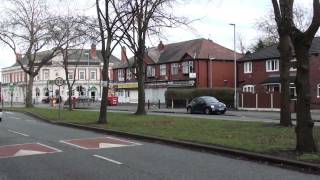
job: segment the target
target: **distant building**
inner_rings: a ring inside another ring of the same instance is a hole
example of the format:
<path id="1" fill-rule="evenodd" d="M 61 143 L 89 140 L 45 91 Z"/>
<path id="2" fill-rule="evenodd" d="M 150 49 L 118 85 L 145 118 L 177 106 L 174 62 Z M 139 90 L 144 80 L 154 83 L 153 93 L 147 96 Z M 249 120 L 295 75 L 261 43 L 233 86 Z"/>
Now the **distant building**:
<path id="1" fill-rule="evenodd" d="M 78 50 L 74 49 L 69 51 L 71 55 L 69 62 L 69 79 L 72 79 L 75 73 L 75 83 L 73 87 L 73 96 L 77 98 L 85 97 L 89 94 L 89 98 L 97 100 L 101 98 L 101 94 L 102 84 L 101 80 L 102 60 L 101 51 L 97 50 L 95 45 L 92 45 L 91 49 Z M 62 65 L 63 63 L 62 55 L 58 55 L 40 69 L 39 74 L 35 77 L 33 87 L 33 100 L 37 103 L 42 101 L 50 97 L 55 97 L 59 96 L 58 86 L 54 85 L 54 80 L 58 77 L 66 78 L 65 72 Z M 25 102 L 28 78 L 27 74 L 23 71 L 20 65 L 16 62 L 14 65 L 2 69 L 2 88 L 1 93 L 4 97 L 4 101 L 11 101 L 11 95 L 10 86 L 13 87 L 13 102 Z M 120 62 L 120 60 L 113 56 L 111 56 L 109 72 L 109 76 L 112 78 L 113 74 L 112 69 L 113 66 Z M 67 85 L 61 86 L 61 97 L 66 100 L 68 96 L 68 89 Z M 27 67 L 28 60 L 24 57 L 21 62 Z M 44 53 L 49 53 L 45 51 L 38 54 L 40 56 Z"/>
<path id="2" fill-rule="evenodd" d="M 165 45 L 161 41 L 157 47 L 148 48 L 144 58 L 145 68 L 145 85 L 146 101 L 157 102 L 160 100 L 161 104 L 165 102 L 165 91 L 169 88 L 203 88 L 226 87 L 234 87 L 234 51 L 217 44 L 210 40 L 204 39 L 197 39 Z M 132 57 L 127 61 L 126 59 L 125 50 L 123 47 L 121 62 L 118 66 L 114 66 L 114 88 L 119 98 L 119 103 L 137 103 L 138 99 L 137 80 L 134 74 L 136 72 Z M 240 58 L 241 54 L 238 54 L 238 58 Z"/>

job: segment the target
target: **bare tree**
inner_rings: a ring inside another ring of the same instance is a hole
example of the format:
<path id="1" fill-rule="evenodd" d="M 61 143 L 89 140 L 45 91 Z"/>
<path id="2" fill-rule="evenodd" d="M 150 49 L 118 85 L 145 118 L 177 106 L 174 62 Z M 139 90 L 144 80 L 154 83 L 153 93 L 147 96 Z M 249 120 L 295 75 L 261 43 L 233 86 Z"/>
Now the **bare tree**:
<path id="1" fill-rule="evenodd" d="M 293 19 L 293 9 L 289 7 L 283 7 L 279 8 L 278 5 L 277 0 L 272 0 L 274 8 L 275 19 L 278 33 L 279 39 L 278 49 L 280 53 L 280 66 L 281 96 L 280 103 L 281 101 L 280 121 L 280 125 L 285 126 L 291 126 L 292 124 L 291 119 L 291 115 L 289 107 L 290 103 L 289 80 L 289 71 L 290 61 L 292 58 L 292 50 L 293 50 L 291 41 L 290 36 L 290 28 L 291 24 L 289 19 Z M 285 2 L 281 1 L 280 4 Z"/>
<path id="2" fill-rule="evenodd" d="M 80 60 L 83 54 L 83 47 L 86 42 L 92 38 L 92 23 L 90 19 L 86 17 L 82 16 L 73 16 L 67 15 L 65 16 L 60 16 L 56 17 L 52 23 L 56 24 L 55 28 L 51 31 L 52 33 L 53 42 L 57 43 L 57 45 L 60 43 L 59 51 L 62 56 L 63 61 L 62 66 L 64 69 L 66 77 L 66 81 L 68 88 L 69 110 L 72 110 L 72 102 L 71 104 L 73 87 L 75 83 L 76 70 L 78 66 Z M 72 77 L 70 80 L 69 75 L 72 72 Z M 69 59 L 73 56 L 76 59 Z M 77 47 L 79 49 L 73 49 Z"/>
<path id="3" fill-rule="evenodd" d="M 311 24 L 307 27 L 305 31 L 298 29 L 294 22 L 292 11 L 294 2 L 294 0 L 284 0 L 279 2 L 279 4 L 277 0 L 272 0 L 277 21 L 282 17 L 284 17 L 284 21 L 282 25 L 284 30 L 289 34 L 295 51 L 295 55 L 297 59 L 297 74 L 295 82 L 297 89 L 297 115 L 296 138 L 297 143 L 296 146 L 296 150 L 300 152 L 316 152 L 317 150 L 314 139 L 313 134 L 314 121 L 312 120 L 310 112 L 310 97 L 309 74 L 309 51 L 313 39 L 320 26 L 320 5 L 319 0 L 313 0 L 313 16 Z"/>
<path id="4" fill-rule="evenodd" d="M 49 48 L 48 46 L 51 42 L 51 31 L 54 25 L 49 23 L 52 19 L 48 12 L 47 3 L 45 0 L 8 0 L 9 3 L 6 9 L 6 15 L 0 23 L 0 40 L 11 48 L 13 52 L 17 55 L 17 61 L 23 70 L 28 76 L 28 83 L 26 95 L 26 107 L 33 107 L 32 100 L 33 84 L 34 78 L 39 72 L 41 67 L 49 62 L 53 57 L 57 55 L 58 48 L 54 48 L 48 51 L 42 56 L 37 56 L 39 52 Z M 20 58 L 19 54 L 23 54 L 26 58 Z M 56 46 L 61 46 L 60 41 Z M 26 61 L 28 62 L 21 62 Z"/>
<path id="5" fill-rule="evenodd" d="M 103 60 L 102 79 L 104 86 L 103 86 L 101 103 L 99 116 L 98 123 L 107 123 L 107 113 L 109 82 L 109 78 L 110 78 L 108 74 L 109 66 L 110 59 L 114 50 L 120 42 L 124 36 L 124 32 L 121 32 L 121 25 L 120 21 L 128 12 L 123 11 L 123 6 L 126 1 L 116 0 L 107 0 L 99 1 L 101 0 L 96 0 L 96 8 L 98 19 L 98 23 L 99 35 L 101 40 L 102 48 L 101 52 Z M 125 22 L 127 23 L 132 18 L 130 18 Z"/>
<path id="6" fill-rule="evenodd" d="M 124 17 L 121 22 L 123 27 L 130 27 L 126 30 L 124 30 L 125 34 L 125 39 L 123 42 L 130 50 L 134 55 L 134 63 L 133 63 L 136 68 L 138 81 L 138 106 L 135 115 L 141 115 L 146 114 L 145 105 L 145 83 L 144 85 L 145 77 L 145 68 L 144 59 L 146 51 L 146 38 L 153 36 L 159 36 L 161 33 L 161 29 L 166 28 L 174 27 L 182 24 L 187 25 L 187 19 L 182 17 L 177 17 L 171 13 L 167 11 L 173 8 L 173 6 L 176 1 L 174 0 L 125 0 L 126 8 L 128 12 L 128 16 Z M 133 21 L 127 21 L 132 17 L 133 17 Z M 127 22 L 133 22 L 131 23 L 125 23 Z"/>

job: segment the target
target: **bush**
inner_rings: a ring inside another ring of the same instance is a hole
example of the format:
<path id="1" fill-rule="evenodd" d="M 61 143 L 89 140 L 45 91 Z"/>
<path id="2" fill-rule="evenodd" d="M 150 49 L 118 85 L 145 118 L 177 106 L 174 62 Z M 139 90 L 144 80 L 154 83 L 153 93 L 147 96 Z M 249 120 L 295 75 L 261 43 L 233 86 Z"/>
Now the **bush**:
<path id="1" fill-rule="evenodd" d="M 234 101 L 234 89 L 232 88 L 212 88 L 214 89 L 206 88 L 203 88 L 199 89 L 168 89 L 165 93 L 166 104 L 168 107 L 172 105 L 171 104 L 173 99 L 174 105 L 176 107 L 185 107 L 193 98 L 201 96 L 212 96 L 216 98 L 227 105 L 227 107 L 233 107 Z"/>

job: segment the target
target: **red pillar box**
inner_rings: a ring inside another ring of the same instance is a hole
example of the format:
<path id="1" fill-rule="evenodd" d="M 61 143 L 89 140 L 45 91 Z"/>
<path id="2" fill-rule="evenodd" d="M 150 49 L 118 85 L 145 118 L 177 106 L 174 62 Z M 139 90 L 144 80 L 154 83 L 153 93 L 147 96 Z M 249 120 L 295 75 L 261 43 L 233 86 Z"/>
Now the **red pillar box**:
<path id="1" fill-rule="evenodd" d="M 111 106 L 117 106 L 118 102 L 118 97 L 116 96 L 109 96 L 108 99 L 108 105 Z"/>

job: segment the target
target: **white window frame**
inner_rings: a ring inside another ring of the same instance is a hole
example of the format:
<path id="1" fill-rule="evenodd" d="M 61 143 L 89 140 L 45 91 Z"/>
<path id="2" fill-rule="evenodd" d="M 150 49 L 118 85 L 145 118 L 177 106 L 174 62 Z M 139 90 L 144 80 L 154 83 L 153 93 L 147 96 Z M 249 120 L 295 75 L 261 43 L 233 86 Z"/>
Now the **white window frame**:
<path id="1" fill-rule="evenodd" d="M 266 72 L 275 72 L 279 71 L 279 60 L 277 59 L 273 59 L 271 60 L 267 60 L 266 63 Z"/>
<path id="2" fill-rule="evenodd" d="M 153 65 L 148 65 L 147 68 L 147 77 L 155 77 L 155 66 Z"/>
<path id="3" fill-rule="evenodd" d="M 189 74 L 189 61 L 184 61 L 186 62 L 182 62 L 182 67 L 183 71 L 182 69 L 183 74 Z"/>
<path id="4" fill-rule="evenodd" d="M 178 75 L 179 73 L 179 67 L 178 63 L 172 63 L 171 66 L 171 75 Z"/>
<path id="5" fill-rule="evenodd" d="M 118 69 L 118 81 L 124 81 L 124 69 Z"/>
<path id="6" fill-rule="evenodd" d="M 86 74 L 85 70 L 79 70 L 79 80 L 86 80 Z M 83 73 L 83 78 L 81 78 L 81 74 Z"/>
<path id="7" fill-rule="evenodd" d="M 297 68 L 292 66 L 292 65 L 297 63 L 297 59 L 296 58 L 292 58 L 294 59 L 290 60 L 290 71 L 297 71 Z"/>
<path id="8" fill-rule="evenodd" d="M 74 76 L 74 72 L 72 71 L 68 71 L 68 78 L 69 80 L 73 80 Z"/>
<path id="9" fill-rule="evenodd" d="M 126 72 L 126 76 L 127 80 L 132 80 L 132 73 L 129 67 L 128 69 L 127 67 Z"/>
<path id="10" fill-rule="evenodd" d="M 49 80 L 50 78 L 50 73 L 49 69 L 44 69 L 43 72 L 43 80 Z"/>
<path id="11" fill-rule="evenodd" d="M 252 73 L 252 62 L 250 61 L 248 62 L 244 62 L 244 71 L 245 75 L 247 73 Z"/>
<path id="12" fill-rule="evenodd" d="M 255 86 L 253 85 L 244 85 L 243 88 L 243 92 L 245 92 L 254 93 L 255 91 Z"/>
<path id="13" fill-rule="evenodd" d="M 320 83 L 318 84 L 317 85 L 317 98 L 320 98 Z"/>
<path id="14" fill-rule="evenodd" d="M 165 76 L 167 73 L 166 71 L 167 67 L 166 69 L 166 64 L 161 64 L 160 67 L 160 74 L 161 76 Z"/>
<path id="15" fill-rule="evenodd" d="M 90 80 L 96 80 L 97 78 L 97 71 L 95 70 L 91 70 L 90 73 Z M 93 74 L 91 73 L 94 73 L 94 76 L 92 76 Z"/>
<path id="16" fill-rule="evenodd" d="M 293 98 L 296 98 L 297 96 L 296 88 L 294 84 L 295 83 L 290 83 L 289 88 L 289 93 L 291 97 L 291 89 L 293 89 L 294 95 L 293 93 Z"/>
<path id="17" fill-rule="evenodd" d="M 189 68 L 187 69 L 189 69 L 189 73 L 194 73 L 194 62 L 192 61 L 188 61 Z"/>

